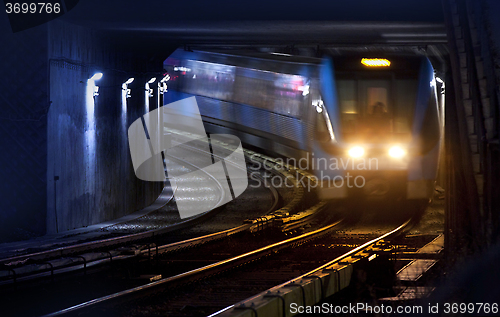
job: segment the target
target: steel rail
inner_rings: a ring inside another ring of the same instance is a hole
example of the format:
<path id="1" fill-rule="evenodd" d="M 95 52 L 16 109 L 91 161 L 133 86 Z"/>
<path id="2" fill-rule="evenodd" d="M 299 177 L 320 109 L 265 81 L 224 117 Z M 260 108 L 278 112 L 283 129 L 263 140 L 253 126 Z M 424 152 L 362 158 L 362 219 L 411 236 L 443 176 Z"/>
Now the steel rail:
<path id="1" fill-rule="evenodd" d="M 202 236 L 158 246 L 148 247 L 140 250 L 140 255 L 145 255 L 151 252 L 152 249 L 156 252 L 150 254 L 153 258 L 157 254 L 161 254 L 199 245 L 212 241 L 221 239 L 247 230 L 250 228 L 250 224 L 245 224 L 240 226 L 222 231 Z M 74 263 L 70 266 L 63 266 L 47 271 L 46 269 L 42 272 L 16 278 L 17 282 L 21 282 L 27 280 L 76 271 L 84 268 L 84 264 L 80 263 Z M 86 263 L 86 267 L 87 269 L 95 266 L 116 261 L 129 259 L 138 256 L 139 254 L 130 255 L 116 254 L 117 255 L 103 257 Z M 12 281 L 13 280 L 0 281 L 0 286 Z"/>
<path id="2" fill-rule="evenodd" d="M 140 286 L 98 298 L 45 315 L 44 317 L 60 316 L 65 314 L 78 312 L 81 313 L 83 309 L 89 308 L 97 305 L 103 303 L 118 299 L 125 300 L 129 296 L 140 296 L 139 294 L 144 292 L 151 291 L 155 288 L 160 286 L 164 286 L 185 280 L 197 279 L 207 275 L 213 274 L 217 271 L 225 270 L 229 267 L 234 267 L 240 264 L 249 262 L 293 245 L 299 243 L 303 243 L 311 239 L 316 238 L 327 233 L 332 230 L 344 221 L 339 219 L 339 221 L 319 229 L 291 238 L 230 258 L 196 269 Z"/>
<path id="3" fill-rule="evenodd" d="M 267 298 L 274 298 L 269 294 L 273 294 L 276 292 L 280 292 L 280 289 L 292 285 L 300 285 L 299 282 L 304 279 L 312 278 L 321 280 L 321 276 L 314 275 L 324 270 L 328 270 L 328 268 L 340 263 L 348 258 L 366 250 L 384 239 L 397 235 L 405 229 L 411 223 L 412 219 L 411 218 L 406 221 L 394 229 L 351 250 L 321 266 L 288 281 L 273 287 L 265 291 L 237 303 L 224 308 L 215 313 L 210 315 L 209 317 L 213 317 L 219 315 L 226 316 L 230 316 L 231 310 L 235 308 L 242 309 L 252 309 L 245 303 L 255 303 L 258 299 Z M 322 300 L 329 296 L 324 295 L 323 285 L 321 285 L 321 300 Z M 301 295 L 305 298 L 305 294 Z M 282 305 L 286 305 L 284 301 Z M 286 315 L 286 311 L 282 313 Z"/>
<path id="4" fill-rule="evenodd" d="M 63 265 L 56 268 L 51 267 L 50 270 L 44 269 L 36 270 L 30 274 L 23 274 L 23 276 L 16 276 L 15 281 L 17 282 L 49 276 L 53 276 L 56 274 L 66 273 L 111 262 L 117 260 L 125 260 L 137 256 L 137 254 L 131 255 L 125 255 L 117 252 L 117 254 L 98 258 L 90 261 L 83 265 L 78 262 L 74 262 L 67 265 Z M 205 243 L 216 240 L 247 230 L 251 229 L 251 224 L 244 224 L 244 225 L 214 233 L 186 240 L 159 246 L 154 246 L 156 254 L 168 252 Z M 279 200 L 279 195 L 274 187 L 266 187 L 271 191 L 273 199 L 273 203 L 266 213 L 272 212 L 276 207 Z M 150 253 L 151 249 L 151 245 L 146 248 L 140 250 L 140 254 Z M 203 219 L 194 218 L 196 219 L 189 219 L 186 225 L 190 225 Z M 12 279 L 7 279 L 0 282 L 0 285 L 9 284 L 14 282 Z M 166 228 L 176 227 L 168 231 L 183 229 L 175 224 Z M 195 147 L 187 146 L 198 151 L 202 151 Z M 67 257 L 74 256 L 74 252 Z M 237 167 L 237 165 L 227 162 Z M 266 181 L 258 175 L 264 182 Z M 43 251 L 46 253 L 53 250 L 48 251 Z M 192 165 L 196 167 L 193 163 Z"/>

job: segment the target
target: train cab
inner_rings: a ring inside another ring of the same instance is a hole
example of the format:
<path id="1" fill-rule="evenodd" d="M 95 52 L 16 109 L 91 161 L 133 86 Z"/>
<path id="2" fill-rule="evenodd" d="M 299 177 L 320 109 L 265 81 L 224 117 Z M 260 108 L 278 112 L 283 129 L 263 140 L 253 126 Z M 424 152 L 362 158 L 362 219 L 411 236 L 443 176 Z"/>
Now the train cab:
<path id="1" fill-rule="evenodd" d="M 439 117 L 433 68 L 425 57 L 411 56 L 373 57 L 352 56 L 325 59 L 320 74 L 322 105 L 316 125 L 316 135 L 312 151 L 318 161 L 323 157 L 331 162 L 328 166 L 318 164 L 315 173 L 323 182 L 319 192 L 322 199 L 339 199 L 352 197 L 384 200 L 388 198 L 400 200 L 405 199 L 417 199 L 426 200 L 432 195 L 434 181 L 437 171 L 440 137 Z M 333 129 L 333 136 L 329 137 L 325 132 Z M 328 122 L 323 112 L 327 112 L 331 123 Z"/>

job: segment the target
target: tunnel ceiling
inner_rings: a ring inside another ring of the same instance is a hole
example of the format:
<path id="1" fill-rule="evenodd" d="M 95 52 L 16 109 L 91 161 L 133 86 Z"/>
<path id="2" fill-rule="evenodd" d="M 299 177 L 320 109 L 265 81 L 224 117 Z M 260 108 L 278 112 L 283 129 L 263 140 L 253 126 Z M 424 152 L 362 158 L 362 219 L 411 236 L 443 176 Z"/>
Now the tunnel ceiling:
<path id="1" fill-rule="evenodd" d="M 202 0 L 172 1 L 157 1 L 113 0 L 109 1 L 81 0 L 75 8 L 61 18 L 65 21 L 93 28 L 108 36 L 116 45 L 150 53 L 163 51 L 167 55 L 178 46 L 187 45 L 191 47 L 223 47 L 227 48 L 264 47 L 282 51 L 288 47 L 320 47 L 324 51 L 334 53 L 364 50 L 425 51 L 429 54 L 446 55 L 446 34 L 442 9 L 440 1 L 430 0 L 394 0 L 374 1 L 370 0 L 328 1 L 316 0 L 304 1 L 292 0 L 288 1 L 258 0 L 243 2 L 224 0 L 213 2 Z"/>
<path id="2" fill-rule="evenodd" d="M 285 1 L 267 0 L 257 0 L 242 2 L 227 0 L 212 1 L 200 0 L 168 1 L 152 0 L 141 1 L 131 0 L 109 0 L 105 1 L 93 0 L 81 0 L 75 8 L 67 16 L 74 20 L 98 22 L 106 22 L 110 24 L 139 26 L 151 22 L 167 24 L 175 22 L 204 21 L 255 21 L 259 20 L 278 21 L 375 21 L 384 22 L 389 21 L 424 22 L 439 23 L 443 21 L 443 15 L 440 1 L 430 0 L 386 0 L 382 1 L 364 0 L 336 1 L 310 0 L 306 1 L 292 0 Z"/>

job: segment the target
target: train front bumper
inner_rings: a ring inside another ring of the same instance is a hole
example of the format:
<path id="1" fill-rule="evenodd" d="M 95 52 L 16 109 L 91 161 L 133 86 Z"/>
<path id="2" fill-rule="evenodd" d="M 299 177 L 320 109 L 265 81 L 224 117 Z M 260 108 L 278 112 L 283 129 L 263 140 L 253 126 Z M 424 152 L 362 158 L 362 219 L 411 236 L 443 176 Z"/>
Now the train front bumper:
<path id="1" fill-rule="evenodd" d="M 350 171 L 345 174 L 343 178 L 337 177 L 333 180 L 320 181 L 317 192 L 320 199 L 325 200 L 352 199 L 350 198 L 365 200 L 385 200 L 390 199 L 394 200 L 409 199 L 428 199 L 432 197 L 434 186 L 434 181 L 422 179 L 418 180 L 408 180 L 408 173 L 405 171 L 384 171 L 356 173 Z"/>

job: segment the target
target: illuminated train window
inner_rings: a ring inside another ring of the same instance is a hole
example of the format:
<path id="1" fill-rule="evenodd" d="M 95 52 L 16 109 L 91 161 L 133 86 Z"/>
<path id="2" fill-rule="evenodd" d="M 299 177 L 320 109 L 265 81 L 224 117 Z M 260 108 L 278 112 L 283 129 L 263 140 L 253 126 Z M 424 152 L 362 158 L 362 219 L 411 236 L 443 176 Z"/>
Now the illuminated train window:
<path id="1" fill-rule="evenodd" d="M 384 113 L 388 113 L 388 97 L 387 88 L 383 87 L 367 87 L 367 113 L 372 115 L 380 112 Z"/>
<path id="2" fill-rule="evenodd" d="M 184 60 L 181 65 L 177 65 L 170 70 L 173 74 L 172 89 L 200 96 L 226 101 L 236 104 L 241 104 L 263 109 L 292 117 L 300 118 L 308 100 L 310 87 L 309 80 L 302 76 L 247 68 L 202 61 Z"/>
<path id="3" fill-rule="evenodd" d="M 338 98 L 341 121 L 341 130 L 346 140 L 357 140 L 361 137 L 376 141 L 384 142 L 388 138 L 405 138 L 410 137 L 410 133 L 416 99 L 417 79 L 398 79 L 391 76 L 380 76 L 380 78 L 368 78 L 351 76 L 351 78 L 339 76 L 337 83 Z"/>

